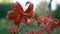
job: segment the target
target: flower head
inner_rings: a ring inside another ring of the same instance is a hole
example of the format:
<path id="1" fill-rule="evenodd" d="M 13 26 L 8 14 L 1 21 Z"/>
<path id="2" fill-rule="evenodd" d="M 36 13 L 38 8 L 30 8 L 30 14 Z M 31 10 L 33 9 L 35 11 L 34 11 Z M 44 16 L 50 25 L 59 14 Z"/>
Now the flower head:
<path id="1" fill-rule="evenodd" d="M 8 27 L 8 31 L 11 33 L 9 34 L 15 34 L 17 29 L 11 25 Z"/>
<path id="2" fill-rule="evenodd" d="M 38 21 L 38 25 L 41 25 L 42 26 L 41 30 L 45 30 L 47 34 L 50 34 L 50 30 L 52 30 L 53 31 L 57 26 L 59 22 L 57 19 L 53 19 L 51 15 L 47 14 L 40 17 L 39 15 L 37 19 Z"/>
<path id="3" fill-rule="evenodd" d="M 33 9 L 34 5 L 28 1 L 26 4 L 26 5 L 29 4 L 29 6 L 24 12 L 23 8 L 19 2 L 13 3 L 12 4 L 12 10 L 10 11 L 8 11 L 7 15 L 8 13 L 7 18 L 10 20 L 14 20 L 15 25 L 20 24 L 22 22 L 26 22 L 26 25 L 30 25 L 30 21 L 32 20 L 30 20 L 28 24 L 28 19 L 31 19 L 32 19 L 34 15 L 33 13 Z"/>

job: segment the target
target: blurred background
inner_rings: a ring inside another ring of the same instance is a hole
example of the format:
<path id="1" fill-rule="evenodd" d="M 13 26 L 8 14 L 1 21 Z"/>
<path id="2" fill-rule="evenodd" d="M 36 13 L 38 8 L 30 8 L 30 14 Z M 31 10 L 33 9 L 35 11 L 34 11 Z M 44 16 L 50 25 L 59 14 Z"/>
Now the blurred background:
<path id="1" fill-rule="evenodd" d="M 49 13 L 54 17 L 52 18 L 55 18 L 59 20 L 60 20 L 60 0 L 52 0 L 50 8 L 49 9 L 50 0 L 4 0 L 0 0 L 0 34 L 9 34 L 8 29 L 9 25 L 12 24 L 13 26 L 13 21 L 10 21 L 6 19 L 7 14 L 7 10 L 8 11 L 12 9 L 11 3 L 14 2 L 19 1 L 17 2 L 21 3 L 22 7 L 23 5 L 24 11 L 26 9 L 25 4 L 27 1 L 29 1 L 33 3 L 34 5 L 34 11 L 35 17 L 34 15 L 35 19 L 38 15 L 41 15 Z M 26 27 L 24 23 L 22 26 L 22 33 L 20 34 L 23 34 L 28 31 L 34 29 L 38 29 L 36 21 L 34 21 L 32 27 L 31 25 L 28 29 L 27 25 Z M 57 29 L 56 27 L 56 32 L 59 33 L 60 33 L 60 25 L 58 25 Z M 45 33 L 47 32 L 43 31 L 44 34 L 47 34 Z M 53 34 L 53 32 L 50 33 Z"/>

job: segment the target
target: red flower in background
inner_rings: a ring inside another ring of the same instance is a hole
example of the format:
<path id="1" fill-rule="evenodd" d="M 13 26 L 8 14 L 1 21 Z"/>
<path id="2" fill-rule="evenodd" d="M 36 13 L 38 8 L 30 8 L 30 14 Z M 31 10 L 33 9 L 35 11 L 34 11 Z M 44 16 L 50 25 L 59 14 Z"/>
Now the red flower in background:
<path id="1" fill-rule="evenodd" d="M 31 22 L 32 24 L 32 19 L 34 15 L 33 13 L 33 9 L 34 5 L 28 1 L 26 4 L 26 5 L 29 4 L 29 7 L 24 11 L 21 5 L 22 4 L 20 4 L 17 2 L 12 4 L 12 8 L 14 8 L 10 11 L 8 11 L 8 12 L 7 15 L 8 13 L 7 18 L 10 20 L 14 20 L 15 25 L 20 24 L 22 22 L 26 22 L 26 25 L 30 25 Z M 29 18 L 29 22 L 28 24 L 28 20 Z"/>
<path id="2" fill-rule="evenodd" d="M 53 31 L 57 26 L 59 22 L 57 19 L 54 20 L 51 15 L 47 14 L 46 15 L 40 16 L 39 15 L 37 19 L 38 21 L 38 25 L 41 25 L 42 26 L 41 30 L 45 30 L 47 34 L 50 34 L 50 30 L 52 30 Z"/>
<path id="3" fill-rule="evenodd" d="M 31 30 L 31 31 L 24 33 L 27 34 L 41 34 L 43 33 L 38 30 Z"/>
<path id="4" fill-rule="evenodd" d="M 17 29 L 18 28 L 16 28 L 11 25 L 8 27 L 8 32 L 9 30 L 10 34 L 15 34 Z"/>

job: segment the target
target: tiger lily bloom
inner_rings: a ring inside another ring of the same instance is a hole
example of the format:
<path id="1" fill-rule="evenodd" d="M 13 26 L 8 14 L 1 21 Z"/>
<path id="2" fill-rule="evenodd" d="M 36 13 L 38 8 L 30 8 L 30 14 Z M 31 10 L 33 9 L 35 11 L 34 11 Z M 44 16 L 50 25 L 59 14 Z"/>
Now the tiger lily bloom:
<path id="1" fill-rule="evenodd" d="M 24 24 L 29 25 L 30 25 L 31 21 L 34 16 L 33 9 L 34 5 L 30 2 L 28 1 L 26 4 L 26 5 L 29 4 L 28 8 L 24 11 L 23 8 L 20 3 L 16 2 L 17 3 L 12 3 L 12 10 L 8 11 L 8 12 L 7 15 L 8 13 L 7 18 L 10 20 L 14 20 L 15 25 L 19 24 L 23 22 L 27 22 Z M 28 20 L 29 18 L 29 22 L 28 24 Z"/>

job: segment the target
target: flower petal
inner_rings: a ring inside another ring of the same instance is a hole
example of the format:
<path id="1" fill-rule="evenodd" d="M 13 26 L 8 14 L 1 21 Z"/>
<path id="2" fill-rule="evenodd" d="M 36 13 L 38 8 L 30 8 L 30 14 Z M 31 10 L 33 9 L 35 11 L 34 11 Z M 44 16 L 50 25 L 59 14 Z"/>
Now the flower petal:
<path id="1" fill-rule="evenodd" d="M 24 13 L 23 6 L 22 8 L 21 4 L 18 3 L 20 2 L 15 2 L 17 3 L 13 3 L 12 6 L 13 10 L 17 13 L 22 14 Z"/>
<path id="2" fill-rule="evenodd" d="M 31 4 L 29 6 L 25 11 L 26 16 L 28 19 L 33 18 L 34 15 L 33 12 L 34 5 L 28 1 L 26 4 L 26 6 L 29 2 Z"/>

